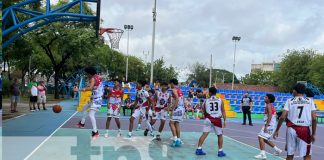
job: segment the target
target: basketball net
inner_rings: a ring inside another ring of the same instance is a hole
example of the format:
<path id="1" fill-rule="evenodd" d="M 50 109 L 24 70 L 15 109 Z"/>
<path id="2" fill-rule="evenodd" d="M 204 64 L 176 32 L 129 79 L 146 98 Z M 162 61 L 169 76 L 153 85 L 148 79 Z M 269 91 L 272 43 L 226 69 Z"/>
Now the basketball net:
<path id="1" fill-rule="evenodd" d="M 119 49 L 119 42 L 122 35 L 124 31 L 122 29 L 112 28 L 100 28 L 99 33 L 101 36 L 103 33 L 107 33 L 108 37 L 109 37 L 109 41 L 111 45 L 111 48 L 114 49 Z"/>

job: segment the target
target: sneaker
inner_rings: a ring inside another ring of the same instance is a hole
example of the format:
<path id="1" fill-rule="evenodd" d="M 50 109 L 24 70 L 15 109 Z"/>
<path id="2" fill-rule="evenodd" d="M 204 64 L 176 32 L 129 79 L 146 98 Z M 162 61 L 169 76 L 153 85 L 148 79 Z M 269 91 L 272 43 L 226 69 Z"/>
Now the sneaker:
<path id="1" fill-rule="evenodd" d="M 280 154 L 281 152 L 282 154 L 282 150 L 278 149 L 280 150 L 276 150 L 274 153 L 275 156 L 279 156 Z"/>
<path id="2" fill-rule="evenodd" d="M 227 155 L 222 151 L 218 151 L 218 157 L 225 157 Z"/>
<path id="3" fill-rule="evenodd" d="M 36 110 L 33 109 L 29 111 L 33 112 Z"/>
<path id="4" fill-rule="evenodd" d="M 141 127 L 139 125 L 136 129 L 136 131 L 142 130 L 141 129 Z"/>
<path id="5" fill-rule="evenodd" d="M 104 136 L 106 138 L 108 138 L 109 134 L 107 133 L 105 133 Z"/>
<path id="6" fill-rule="evenodd" d="M 75 126 L 78 128 L 84 128 L 85 124 L 82 124 L 80 120 L 79 123 Z"/>
<path id="7" fill-rule="evenodd" d="M 248 125 L 253 126 L 252 122 L 251 124 Z"/>
<path id="8" fill-rule="evenodd" d="M 266 155 L 262 154 L 261 154 L 254 156 L 255 159 L 259 159 L 264 160 L 267 158 Z"/>
<path id="9" fill-rule="evenodd" d="M 43 110 L 47 110 L 47 108 L 43 108 Z"/>
<path id="10" fill-rule="evenodd" d="M 157 135 L 155 139 L 155 140 L 160 141 L 161 141 L 161 139 L 160 135 Z"/>
<path id="11" fill-rule="evenodd" d="M 145 136 L 149 135 L 148 134 L 148 131 L 150 130 L 146 129 L 145 128 L 144 135 Z"/>
<path id="12" fill-rule="evenodd" d="M 121 132 L 118 132 L 117 135 L 117 137 L 121 137 Z"/>
<path id="13" fill-rule="evenodd" d="M 246 125 L 246 123 L 242 123 L 241 125 Z"/>
<path id="14" fill-rule="evenodd" d="M 178 147 L 180 147 L 182 144 L 181 140 L 176 140 L 175 146 Z"/>
<path id="15" fill-rule="evenodd" d="M 99 132 L 98 131 L 96 132 L 92 131 L 92 140 L 96 140 L 99 136 Z"/>
<path id="16" fill-rule="evenodd" d="M 132 137 L 131 133 L 128 133 L 128 137 L 131 138 Z"/>
<path id="17" fill-rule="evenodd" d="M 154 137 L 154 133 L 152 132 L 150 132 L 150 136 Z"/>
<path id="18" fill-rule="evenodd" d="M 196 149 L 196 155 L 206 155 L 206 153 L 202 151 L 204 150 L 201 149 Z"/>
<path id="19" fill-rule="evenodd" d="M 176 140 L 173 140 L 171 144 L 171 147 L 176 147 Z"/>

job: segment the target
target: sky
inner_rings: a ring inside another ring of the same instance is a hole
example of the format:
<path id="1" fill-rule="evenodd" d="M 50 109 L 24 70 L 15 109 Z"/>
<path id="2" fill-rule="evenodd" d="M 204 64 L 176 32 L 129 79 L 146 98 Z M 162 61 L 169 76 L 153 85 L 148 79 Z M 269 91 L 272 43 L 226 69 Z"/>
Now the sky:
<path id="1" fill-rule="evenodd" d="M 156 28 L 155 51 L 154 59 L 163 57 L 168 65 L 176 66 L 180 72 L 180 80 L 186 80 L 190 65 L 197 62 L 210 66 L 210 55 L 213 54 L 213 68 L 224 69 L 232 71 L 233 67 L 234 48 L 233 36 L 240 36 L 241 40 L 237 42 L 236 59 L 236 67 L 235 72 L 240 78 L 251 71 L 251 63 L 274 62 L 272 61 L 280 62 L 287 49 L 296 49 L 311 48 L 320 52 L 324 53 L 324 0 L 318 0 L 306 1 L 304 0 L 232 0 L 157 0 L 157 15 Z M 100 27 L 109 28 L 118 28 L 123 29 L 124 24 L 130 24 L 134 25 L 134 29 L 129 32 L 130 36 L 129 41 L 129 54 L 140 57 L 144 60 L 150 60 L 150 54 L 146 59 L 144 53 L 151 53 L 152 43 L 152 11 L 154 0 L 101 0 L 101 18 L 103 22 Z M 120 41 L 120 51 L 126 54 L 127 48 L 127 32 L 125 32 Z"/>

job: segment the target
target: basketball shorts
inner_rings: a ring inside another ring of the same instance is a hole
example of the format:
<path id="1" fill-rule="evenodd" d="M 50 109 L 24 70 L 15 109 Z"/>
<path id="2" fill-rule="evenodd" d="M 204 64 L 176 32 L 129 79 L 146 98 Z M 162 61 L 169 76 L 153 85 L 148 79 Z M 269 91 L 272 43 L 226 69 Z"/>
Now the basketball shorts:
<path id="1" fill-rule="evenodd" d="M 170 119 L 171 121 L 178 122 L 182 122 L 185 111 L 185 110 L 184 106 L 178 106 L 173 112 L 172 117 Z"/>
<path id="2" fill-rule="evenodd" d="M 306 130 L 302 131 L 297 134 L 297 131 L 291 127 L 288 127 L 287 130 L 286 140 L 287 142 L 287 155 L 293 155 L 303 157 L 307 155 L 311 155 L 312 154 L 311 145 L 311 136 L 309 128 L 308 130 Z M 305 141 L 298 137 L 306 137 Z M 308 141 L 309 143 L 305 142 Z"/>
<path id="3" fill-rule="evenodd" d="M 136 109 L 135 108 L 134 114 L 133 112 L 132 117 L 137 118 L 141 116 L 143 119 L 144 121 L 146 119 L 146 115 L 145 117 L 146 111 L 146 107 L 140 107 Z"/>
<path id="4" fill-rule="evenodd" d="M 120 103 L 118 104 L 110 104 L 112 103 L 108 104 L 109 106 L 108 112 L 107 115 L 108 117 L 119 118 L 120 116 L 120 107 L 121 107 Z"/>
<path id="5" fill-rule="evenodd" d="M 220 127 L 214 125 L 210 120 L 211 119 L 206 118 L 204 121 L 203 132 L 209 132 L 213 130 L 214 131 L 216 135 L 222 135 L 223 133 L 223 129 Z"/>
<path id="6" fill-rule="evenodd" d="M 258 135 L 260 137 L 266 140 L 270 140 L 276 128 L 276 125 L 269 125 L 267 128 L 267 132 L 264 132 L 264 125 Z"/>
<path id="7" fill-rule="evenodd" d="M 160 120 L 166 120 L 167 112 L 163 109 L 162 108 L 159 112 L 155 112 L 155 116 L 153 116 L 153 119 Z"/>

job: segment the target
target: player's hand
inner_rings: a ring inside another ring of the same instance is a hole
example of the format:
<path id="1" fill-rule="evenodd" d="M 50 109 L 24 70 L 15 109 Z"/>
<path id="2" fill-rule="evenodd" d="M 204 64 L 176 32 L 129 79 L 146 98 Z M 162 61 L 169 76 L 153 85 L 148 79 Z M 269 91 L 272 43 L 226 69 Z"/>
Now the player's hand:
<path id="1" fill-rule="evenodd" d="M 155 111 L 153 111 L 152 114 L 153 117 L 157 116 L 156 115 Z"/>
<path id="2" fill-rule="evenodd" d="M 313 145 L 315 142 L 315 135 L 312 135 L 311 140 Z"/>
<path id="3" fill-rule="evenodd" d="M 224 121 L 223 124 L 223 128 L 226 128 L 226 121 Z"/>
<path id="4" fill-rule="evenodd" d="M 273 135 L 274 140 L 275 139 L 279 136 L 278 131 L 275 131 Z"/>

